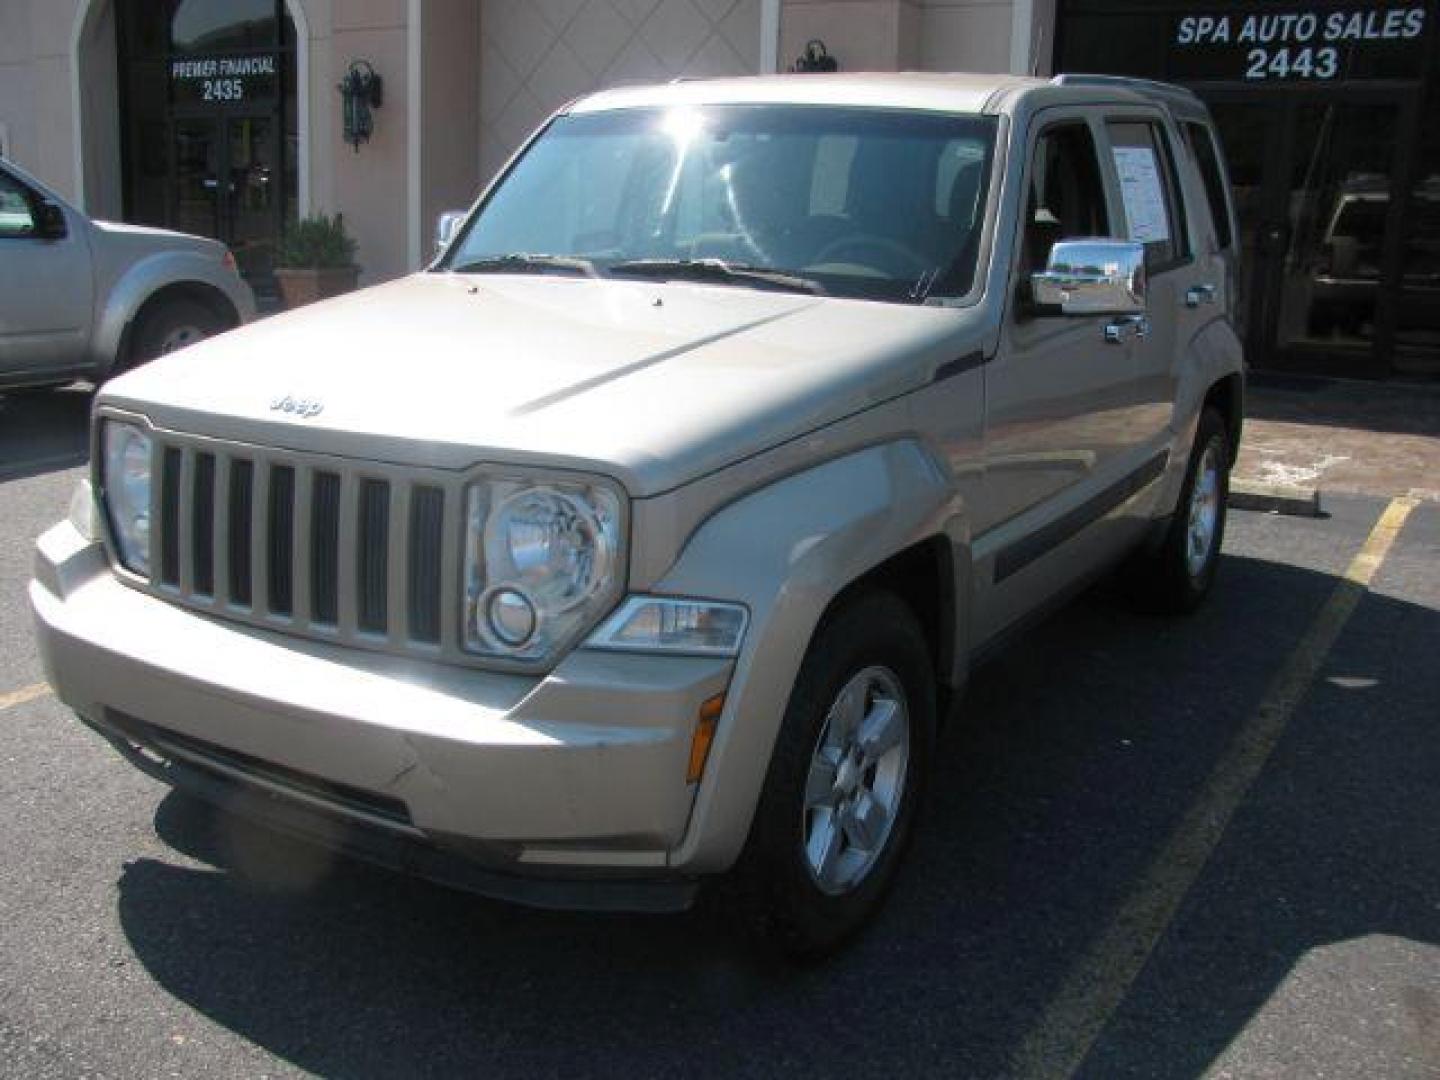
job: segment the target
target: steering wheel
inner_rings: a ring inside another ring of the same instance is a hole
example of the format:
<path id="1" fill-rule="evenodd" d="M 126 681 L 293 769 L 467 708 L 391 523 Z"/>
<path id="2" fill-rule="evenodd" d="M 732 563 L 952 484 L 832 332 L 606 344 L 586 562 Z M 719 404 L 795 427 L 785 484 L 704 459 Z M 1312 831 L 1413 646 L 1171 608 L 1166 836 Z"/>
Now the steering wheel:
<path id="1" fill-rule="evenodd" d="M 847 261 L 884 270 L 892 265 L 894 259 L 899 259 L 906 265 L 901 269 L 911 271 L 917 276 L 932 269 L 932 261 L 908 246 L 891 238 L 872 233 L 853 233 L 836 239 L 827 244 L 810 260 L 809 265 L 813 266 L 835 261 Z M 871 254 L 879 253 L 882 257 L 879 264 L 853 255 L 867 252 Z M 851 259 L 836 259 L 837 254 L 849 251 L 853 253 Z"/>

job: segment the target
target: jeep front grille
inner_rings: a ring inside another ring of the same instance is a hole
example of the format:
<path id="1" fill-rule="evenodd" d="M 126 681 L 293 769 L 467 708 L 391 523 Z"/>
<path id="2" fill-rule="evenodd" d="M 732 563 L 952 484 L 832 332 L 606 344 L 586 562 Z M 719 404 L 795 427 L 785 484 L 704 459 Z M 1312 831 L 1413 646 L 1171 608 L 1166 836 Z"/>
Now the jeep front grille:
<path id="1" fill-rule="evenodd" d="M 451 475 L 165 434 L 156 436 L 154 463 L 158 477 L 152 518 L 153 590 L 171 600 L 236 619 L 324 640 L 373 648 L 459 655 L 459 632 L 461 488 Z"/>

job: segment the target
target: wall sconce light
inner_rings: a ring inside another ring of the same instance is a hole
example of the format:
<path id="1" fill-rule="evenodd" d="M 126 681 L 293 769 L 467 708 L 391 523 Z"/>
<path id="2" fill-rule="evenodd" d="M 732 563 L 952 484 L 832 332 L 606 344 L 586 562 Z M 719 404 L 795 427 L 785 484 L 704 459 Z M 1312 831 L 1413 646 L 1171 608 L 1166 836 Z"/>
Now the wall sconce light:
<path id="1" fill-rule="evenodd" d="M 338 85 L 343 101 L 343 137 L 345 142 L 349 143 L 357 154 L 361 143 L 368 141 L 373 133 L 374 121 L 372 110 L 381 106 L 383 102 L 383 81 L 367 60 L 356 60 L 351 63 L 345 76 Z"/>
<path id="2" fill-rule="evenodd" d="M 832 73 L 839 71 L 839 64 L 836 58 L 830 56 L 823 41 L 816 39 L 808 42 L 803 53 L 793 64 L 791 70 L 797 73 Z"/>

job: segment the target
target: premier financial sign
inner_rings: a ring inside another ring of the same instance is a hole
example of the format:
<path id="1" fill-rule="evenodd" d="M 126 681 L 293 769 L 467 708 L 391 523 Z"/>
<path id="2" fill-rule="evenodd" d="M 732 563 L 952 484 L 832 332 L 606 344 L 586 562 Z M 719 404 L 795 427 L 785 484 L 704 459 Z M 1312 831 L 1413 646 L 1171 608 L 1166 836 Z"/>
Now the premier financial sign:
<path id="1" fill-rule="evenodd" d="M 1170 63 L 1172 77 L 1195 80 L 1287 81 L 1417 77 L 1421 72 L 1427 12 L 1423 5 L 1377 5 L 1362 9 L 1304 8 L 1258 13 L 1189 14 L 1175 19 Z"/>
<path id="2" fill-rule="evenodd" d="M 253 54 L 247 55 L 176 58 L 170 62 L 169 71 L 172 99 L 176 104 L 197 104 L 221 106 L 273 101 L 278 91 L 278 57 L 274 54 Z"/>

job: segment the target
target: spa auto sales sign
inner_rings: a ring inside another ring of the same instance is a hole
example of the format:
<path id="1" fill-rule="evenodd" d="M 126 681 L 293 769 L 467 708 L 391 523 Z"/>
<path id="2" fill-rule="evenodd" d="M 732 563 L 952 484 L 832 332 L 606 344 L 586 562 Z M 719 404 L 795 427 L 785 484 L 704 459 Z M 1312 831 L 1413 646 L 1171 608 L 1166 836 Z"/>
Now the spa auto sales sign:
<path id="1" fill-rule="evenodd" d="M 177 104 L 197 104 L 215 106 L 238 105 L 250 102 L 273 101 L 277 94 L 278 57 L 274 54 L 250 54 L 229 56 L 177 57 L 170 61 L 169 70 L 172 101 Z"/>
<path id="2" fill-rule="evenodd" d="M 1348 7 L 1301 7 L 1278 10 L 1267 4 L 1262 11 L 1186 15 L 1175 18 L 1171 49 L 1171 75 L 1188 80 L 1303 81 L 1418 77 L 1424 60 L 1424 39 L 1428 29 L 1426 8 L 1418 4 L 1378 5 Z"/>

